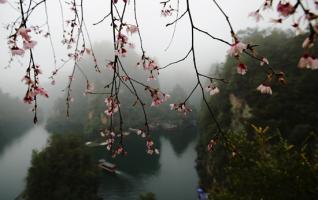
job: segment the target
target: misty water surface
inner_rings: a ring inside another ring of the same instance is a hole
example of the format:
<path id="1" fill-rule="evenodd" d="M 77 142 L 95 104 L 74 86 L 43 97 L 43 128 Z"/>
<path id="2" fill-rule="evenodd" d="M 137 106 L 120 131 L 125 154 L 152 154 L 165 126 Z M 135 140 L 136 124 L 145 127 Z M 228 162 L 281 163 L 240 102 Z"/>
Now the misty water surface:
<path id="1" fill-rule="evenodd" d="M 158 144 L 161 151 L 160 157 L 150 158 L 139 156 L 138 151 L 142 151 L 143 146 L 139 146 L 135 147 L 130 156 L 114 161 L 118 164 L 119 174 L 110 174 L 101 170 L 101 185 L 99 191 L 99 195 L 106 199 L 118 200 L 137 199 L 141 192 L 154 192 L 158 200 L 171 200 L 175 199 L 192 200 L 196 198 L 196 190 L 198 178 L 195 169 L 195 162 L 196 154 L 195 150 L 196 140 L 196 132 L 192 132 L 188 137 L 180 138 L 183 135 L 176 132 L 171 132 L 170 135 L 160 136 L 158 140 Z M 24 180 L 30 164 L 32 149 L 40 149 L 44 147 L 50 134 L 41 126 L 36 126 L 26 131 L 23 136 L 17 138 L 0 151 L 0 200 L 11 200 L 18 196 L 25 186 Z M 96 158 L 104 158 L 109 156 L 104 148 L 96 148 Z M 181 140 L 185 140 L 181 145 L 177 143 Z"/>

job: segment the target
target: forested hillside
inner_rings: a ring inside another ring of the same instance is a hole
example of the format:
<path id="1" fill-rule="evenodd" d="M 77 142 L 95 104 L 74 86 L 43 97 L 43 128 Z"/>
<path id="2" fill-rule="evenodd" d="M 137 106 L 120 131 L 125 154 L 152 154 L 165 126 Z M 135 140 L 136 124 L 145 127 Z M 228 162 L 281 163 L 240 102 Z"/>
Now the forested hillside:
<path id="1" fill-rule="evenodd" d="M 217 113 L 217 118 L 227 136 L 223 139 L 228 140 L 228 145 L 221 146 L 216 144 L 211 153 L 206 150 L 210 141 L 216 134 L 216 125 L 209 120 L 208 111 L 203 108 L 200 118 L 202 133 L 197 149 L 198 153 L 197 169 L 201 178 L 201 183 L 216 199 L 274 199 L 287 198 L 288 194 L 311 200 L 314 194 L 317 194 L 317 157 L 316 146 L 318 111 L 318 98 L 317 94 L 318 88 L 318 71 L 307 69 L 300 69 L 297 64 L 304 51 L 296 47 L 301 46 L 305 36 L 295 36 L 290 33 L 276 30 L 262 31 L 249 29 L 239 34 L 242 39 L 263 46 L 258 51 L 267 57 L 274 70 L 286 74 L 287 85 L 275 80 L 271 81 L 272 95 L 261 94 L 256 88 L 264 81 L 263 67 L 256 61 L 246 56 L 243 59 L 248 68 L 246 75 L 237 74 L 234 59 L 228 57 L 223 65 L 215 71 L 214 76 L 230 80 L 228 84 L 219 84 L 220 93 L 210 98 L 209 103 Z M 318 49 L 316 45 L 309 53 L 318 56 Z M 288 184 L 282 188 L 273 190 L 278 183 L 284 183 Z M 237 195 L 241 195 L 241 198 L 233 198 Z M 293 158 L 293 163 L 288 160 Z M 289 178 L 288 173 L 293 174 Z M 302 187 L 307 187 L 308 191 Z"/>

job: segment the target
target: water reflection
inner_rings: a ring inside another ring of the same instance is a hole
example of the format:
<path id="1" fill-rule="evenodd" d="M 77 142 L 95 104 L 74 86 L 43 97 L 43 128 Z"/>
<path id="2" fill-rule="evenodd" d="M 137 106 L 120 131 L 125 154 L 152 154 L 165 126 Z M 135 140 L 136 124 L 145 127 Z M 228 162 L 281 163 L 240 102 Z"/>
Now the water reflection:
<path id="1" fill-rule="evenodd" d="M 115 159 L 111 158 L 105 147 L 96 147 L 92 148 L 92 152 L 96 155 L 96 160 L 103 158 L 118 165 L 119 174 L 111 174 L 101 170 L 101 185 L 99 193 L 104 199 L 121 200 L 131 200 L 138 199 L 139 194 L 143 192 L 154 192 L 159 200 L 173 200 L 177 199 L 188 200 L 192 200 L 196 198 L 196 193 L 195 191 L 198 179 L 195 169 L 195 160 L 196 154 L 195 150 L 196 136 L 195 131 L 180 131 L 169 132 L 166 135 L 159 132 L 153 134 L 153 138 L 157 147 L 161 152 L 160 156 L 150 156 L 145 153 L 146 145 L 145 140 L 135 135 L 127 137 L 126 143 L 129 154 L 127 157 L 119 157 Z M 0 154 L 0 200 L 12 200 L 24 189 L 24 182 L 30 163 L 32 149 L 43 147 L 46 143 L 49 133 L 41 126 L 36 126 L 29 130 L 21 137 L 9 144 Z"/>
<path id="2" fill-rule="evenodd" d="M 156 194 L 158 200 L 173 200 L 177 199 L 188 200 L 192 200 L 196 198 L 196 189 L 198 178 L 195 169 L 195 165 L 196 151 L 195 153 L 196 136 L 195 132 L 190 134 L 182 139 L 179 137 L 179 142 L 184 144 L 177 146 L 173 146 L 177 140 L 177 136 L 183 136 L 182 133 L 175 132 L 173 135 L 162 137 L 157 136 L 157 144 L 161 152 L 160 156 L 150 156 L 145 154 L 145 144 L 141 142 L 140 138 L 132 138 L 127 146 L 130 147 L 129 152 L 129 156 L 124 158 L 114 159 L 107 156 L 108 161 L 116 163 L 120 171 L 120 174 L 110 174 L 106 172 L 102 172 L 102 181 L 100 189 L 100 194 L 104 199 L 123 200 L 132 199 L 130 200 L 138 199 L 139 194 L 143 192 L 152 192 Z M 100 155 L 105 154 L 105 150 L 101 149 Z"/>

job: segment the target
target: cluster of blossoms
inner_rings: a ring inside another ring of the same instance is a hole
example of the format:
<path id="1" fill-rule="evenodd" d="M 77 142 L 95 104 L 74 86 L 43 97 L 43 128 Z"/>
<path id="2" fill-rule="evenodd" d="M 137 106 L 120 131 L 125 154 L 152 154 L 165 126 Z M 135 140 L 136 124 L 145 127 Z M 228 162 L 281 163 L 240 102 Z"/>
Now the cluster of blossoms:
<path id="1" fill-rule="evenodd" d="M 285 17 L 287 17 L 295 12 L 295 9 L 293 5 L 288 2 L 284 2 L 280 1 L 279 2 L 277 6 L 277 12 L 281 15 Z"/>
<path id="2" fill-rule="evenodd" d="M 217 94 L 221 91 L 219 89 L 215 84 L 211 83 L 205 88 L 207 92 L 210 92 L 208 93 L 212 96 Z"/>
<path id="3" fill-rule="evenodd" d="M 26 28 L 22 27 L 17 30 L 16 35 L 13 35 L 11 39 L 10 38 L 9 43 L 11 50 L 11 52 L 13 56 L 18 55 L 22 56 L 23 54 L 24 56 L 25 50 L 26 50 L 34 48 L 34 47 L 37 43 L 36 41 L 32 40 L 31 41 L 31 36 L 28 34 L 32 31 L 31 30 L 30 28 Z M 17 36 L 21 36 L 21 37 L 23 40 L 23 48 L 18 47 L 17 42 Z"/>
<path id="4" fill-rule="evenodd" d="M 24 82 L 28 87 L 28 89 L 23 99 L 24 102 L 28 104 L 31 104 L 34 100 L 37 95 L 40 95 L 45 97 L 48 98 L 49 96 L 47 92 L 44 88 L 39 86 L 38 83 L 39 82 L 37 76 L 38 78 L 38 75 L 42 73 L 42 72 L 39 66 L 37 65 L 36 64 L 33 68 L 34 72 L 35 80 L 32 80 L 29 73 L 28 73 L 22 78 L 22 82 Z"/>
<path id="5" fill-rule="evenodd" d="M 142 137 L 142 138 L 146 138 L 147 136 L 146 143 L 146 149 L 147 147 L 146 151 L 148 154 L 153 155 L 155 152 L 155 154 L 159 154 L 160 153 L 158 149 L 157 148 L 156 149 L 153 141 L 148 135 L 148 138 L 146 132 L 142 130 L 138 129 L 134 129 L 130 128 L 130 130 L 135 131 L 136 135 Z"/>
<path id="6" fill-rule="evenodd" d="M 106 149 L 109 151 L 111 151 L 113 148 L 115 141 L 116 135 L 114 131 L 110 131 L 106 130 L 107 131 L 101 131 L 100 133 L 103 138 L 105 138 L 106 141 L 102 144 L 106 145 Z M 117 156 L 118 155 L 127 155 L 127 151 L 125 151 L 123 147 L 120 144 L 116 149 L 112 151 L 112 156 L 113 158 Z"/>
<path id="7" fill-rule="evenodd" d="M 155 154 L 159 154 L 159 150 L 155 148 L 153 140 L 151 138 L 147 138 L 146 143 L 147 150 L 146 151 L 148 154 L 153 155 L 155 152 Z"/>
<path id="8" fill-rule="evenodd" d="M 168 94 L 163 93 L 158 90 L 159 89 L 155 89 L 148 87 L 146 87 L 145 90 L 148 90 L 150 93 L 152 100 L 151 106 L 157 106 L 167 101 L 170 97 L 170 95 Z"/>
<path id="9" fill-rule="evenodd" d="M 192 109 L 188 107 L 186 107 L 185 103 L 180 103 L 178 104 L 170 104 L 170 108 L 171 110 L 175 110 L 176 111 L 185 114 L 183 115 L 188 115 L 186 114 L 192 112 Z"/>
<path id="10" fill-rule="evenodd" d="M 116 55 L 125 57 L 127 55 L 127 51 L 126 46 L 129 45 L 128 42 L 128 37 L 125 35 L 121 33 L 120 32 L 117 36 L 117 45 L 118 45 L 117 49 L 115 53 Z"/>
<path id="11" fill-rule="evenodd" d="M 104 113 L 108 116 L 110 117 L 111 116 L 115 113 L 118 112 L 120 104 L 119 106 L 119 104 L 118 100 L 113 98 L 114 97 L 109 97 L 105 99 L 105 101 L 107 108 Z"/>
<path id="12" fill-rule="evenodd" d="M 318 59 L 313 56 L 307 55 L 309 54 L 304 54 L 300 59 L 298 65 L 299 68 L 304 69 L 304 68 L 309 69 L 318 69 Z"/>
<path id="13" fill-rule="evenodd" d="M 149 71 L 150 73 L 150 75 L 147 80 L 149 81 L 154 80 L 156 80 L 155 76 L 159 75 L 159 67 L 157 63 L 152 59 L 149 57 L 145 56 L 145 54 L 143 54 L 140 61 L 137 63 L 137 67 L 139 68 L 142 67 L 145 71 Z"/>
<path id="14" fill-rule="evenodd" d="M 128 39 L 127 35 L 126 35 L 121 32 L 119 32 L 117 36 L 117 49 L 115 52 L 116 55 L 125 57 L 126 56 L 128 52 L 127 53 L 127 48 L 134 48 L 135 46 L 133 43 L 129 42 L 129 37 Z M 133 34 L 138 32 L 139 30 L 137 26 L 136 25 L 122 24 L 123 27 L 126 27 L 126 30 L 127 34 Z M 116 24 L 115 26 L 117 26 Z"/>
<path id="15" fill-rule="evenodd" d="M 247 65 L 240 61 L 240 54 L 242 54 L 245 49 L 246 51 L 249 47 L 249 45 L 241 42 L 235 38 L 234 37 L 235 43 L 231 45 L 231 47 L 228 51 L 228 53 L 229 55 L 234 57 L 238 60 L 237 71 L 238 74 L 245 75 L 247 71 Z"/>
<path id="16" fill-rule="evenodd" d="M 101 131 L 100 133 L 103 138 L 106 138 L 106 140 L 104 144 L 106 145 L 107 150 L 111 150 L 113 145 L 114 144 L 116 135 L 115 134 L 113 131 Z"/>

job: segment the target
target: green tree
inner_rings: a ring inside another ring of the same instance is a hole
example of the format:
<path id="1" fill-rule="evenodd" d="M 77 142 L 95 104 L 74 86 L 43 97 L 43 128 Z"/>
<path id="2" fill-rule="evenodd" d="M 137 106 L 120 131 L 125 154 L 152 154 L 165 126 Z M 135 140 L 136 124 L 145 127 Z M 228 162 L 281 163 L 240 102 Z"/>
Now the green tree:
<path id="1" fill-rule="evenodd" d="M 98 199 L 97 194 L 98 185 L 97 174 L 97 168 L 88 149 L 84 144 L 84 140 L 79 135 L 69 134 L 62 135 L 52 135 L 47 146 L 43 151 L 39 152 L 34 151 L 32 156 L 31 167 L 29 168 L 26 180 L 26 186 L 23 197 L 27 200 L 55 200 L 59 199 L 70 200 L 91 200 Z"/>
<path id="2" fill-rule="evenodd" d="M 229 133 L 226 138 L 230 144 L 234 145 L 237 153 L 234 157 L 231 153 L 224 154 L 224 160 L 213 160 L 208 167 L 210 171 L 215 172 L 215 167 L 222 171 L 227 175 L 221 179 L 217 176 L 209 177 L 214 179 L 208 189 L 211 199 L 218 200 L 236 199 L 237 200 L 250 200 L 257 199 L 270 200 L 293 199 L 304 199 L 308 200 L 317 198 L 318 192 L 318 164 L 317 160 L 318 152 L 314 152 L 315 158 L 309 160 L 305 145 L 300 151 L 294 146 L 289 143 L 278 134 L 274 135 L 267 134 L 266 129 L 255 128 L 255 134 L 239 133 Z M 212 154 L 218 154 L 226 151 L 223 146 L 219 145 Z"/>

